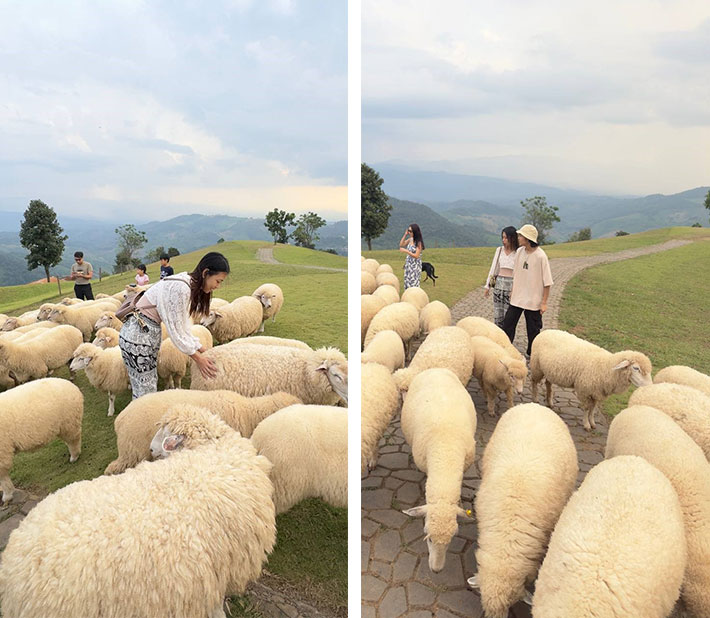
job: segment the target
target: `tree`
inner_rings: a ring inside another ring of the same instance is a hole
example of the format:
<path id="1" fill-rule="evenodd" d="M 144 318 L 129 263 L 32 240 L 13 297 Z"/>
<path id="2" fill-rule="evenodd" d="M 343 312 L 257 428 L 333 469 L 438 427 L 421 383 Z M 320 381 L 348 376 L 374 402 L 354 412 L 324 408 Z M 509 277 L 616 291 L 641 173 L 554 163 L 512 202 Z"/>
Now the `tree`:
<path id="1" fill-rule="evenodd" d="M 117 252 L 115 259 L 113 270 L 114 274 L 125 272 L 127 270 L 132 267 L 137 267 L 138 263 L 140 263 L 140 260 L 131 258 L 127 251 L 122 249 Z"/>
<path id="2" fill-rule="evenodd" d="M 703 226 L 698 222 L 694 222 L 691 227 L 696 228 L 700 228 Z"/>
<path id="3" fill-rule="evenodd" d="M 141 261 L 133 255 L 147 243 L 147 238 L 144 232 L 137 230 L 133 224 L 126 224 L 115 228 L 115 232 L 119 237 L 119 251 L 116 257 L 116 266 L 125 266 L 128 264 L 137 265 Z M 122 269 L 117 272 L 123 272 Z M 119 254 L 121 258 L 119 261 Z"/>
<path id="4" fill-rule="evenodd" d="M 381 188 L 384 181 L 377 172 L 366 164 L 362 162 L 361 167 L 361 237 L 367 241 L 368 250 L 372 249 L 371 240 L 380 236 L 387 228 L 392 207 L 388 201 L 388 197 Z"/>
<path id="5" fill-rule="evenodd" d="M 710 212 L 710 191 L 709 189 L 705 197 L 704 204 L 705 208 L 709 210 Z"/>
<path id="6" fill-rule="evenodd" d="M 296 228 L 292 234 L 296 245 L 311 249 L 315 249 L 315 243 L 320 239 L 316 233 L 317 229 L 326 225 L 326 221 L 314 212 L 309 212 L 300 215 L 296 223 Z"/>
<path id="7" fill-rule="evenodd" d="M 226 241 L 225 240 L 223 237 L 220 237 L 217 242 L 217 244 L 220 244 Z"/>
<path id="8" fill-rule="evenodd" d="M 616 232 L 615 236 L 619 237 L 620 236 L 630 235 L 629 234 L 629 233 L 622 230 L 620 230 Z"/>
<path id="9" fill-rule="evenodd" d="M 41 200 L 32 200 L 24 213 L 24 218 L 22 222 L 19 236 L 21 245 L 30 252 L 26 257 L 29 271 L 43 265 L 48 282 L 50 282 L 49 268 L 57 265 L 61 260 L 67 236 L 62 234 L 63 228 L 59 225 L 55 211 Z"/>
<path id="10" fill-rule="evenodd" d="M 178 249 L 174 247 L 169 247 L 167 251 L 168 256 L 171 258 L 181 255 Z"/>
<path id="11" fill-rule="evenodd" d="M 160 261 L 160 256 L 166 253 L 164 246 L 159 246 L 147 253 L 143 261 L 148 264 L 154 262 Z"/>
<path id="12" fill-rule="evenodd" d="M 295 213 L 287 213 L 286 211 L 275 208 L 266 215 L 264 225 L 274 238 L 274 244 L 279 243 L 286 244 L 290 235 L 286 229 L 288 225 L 293 225 L 296 217 Z"/>
<path id="13" fill-rule="evenodd" d="M 591 239 L 591 229 L 588 227 L 581 229 L 570 236 L 567 242 L 575 242 L 589 240 Z"/>
<path id="14" fill-rule="evenodd" d="M 544 196 L 536 196 L 521 201 L 521 205 L 525 212 L 522 219 L 522 224 L 532 224 L 538 231 L 538 244 L 542 245 L 546 243 L 547 233 L 552 229 L 554 222 L 558 222 L 561 220 L 557 215 L 558 207 L 548 205 Z"/>

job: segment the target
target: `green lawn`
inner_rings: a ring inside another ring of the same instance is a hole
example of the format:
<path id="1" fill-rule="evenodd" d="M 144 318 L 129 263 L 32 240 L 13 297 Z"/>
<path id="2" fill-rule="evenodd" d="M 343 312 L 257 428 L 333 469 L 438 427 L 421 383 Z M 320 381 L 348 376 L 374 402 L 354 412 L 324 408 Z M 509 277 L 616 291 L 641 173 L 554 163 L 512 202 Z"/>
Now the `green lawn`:
<path id="1" fill-rule="evenodd" d="M 336 255 L 321 251 L 305 249 L 289 245 L 278 244 L 274 246 L 273 256 L 277 261 L 288 264 L 297 264 L 318 266 L 343 269 L 347 269 L 347 258 L 342 256 Z"/>

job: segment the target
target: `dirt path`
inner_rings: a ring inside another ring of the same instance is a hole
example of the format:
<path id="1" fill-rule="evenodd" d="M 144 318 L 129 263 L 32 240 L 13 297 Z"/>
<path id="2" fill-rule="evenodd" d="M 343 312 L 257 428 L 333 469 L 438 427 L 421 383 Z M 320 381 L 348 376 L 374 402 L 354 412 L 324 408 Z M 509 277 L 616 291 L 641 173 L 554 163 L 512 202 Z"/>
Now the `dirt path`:
<path id="1" fill-rule="evenodd" d="M 394 618 L 407 615 L 411 618 L 452 618 L 456 616 L 480 618 L 483 614 L 479 596 L 467 588 L 466 580 L 476 572 L 475 554 L 477 529 L 474 520 L 460 524 L 458 533 L 450 545 L 444 569 L 436 575 L 429 570 L 422 518 L 411 519 L 400 510 L 425 503 L 425 476 L 414 466 L 409 445 L 404 441 L 398 413 L 380 442 L 378 464 L 362 482 L 362 533 L 361 554 L 363 618 Z M 570 389 L 555 388 L 554 408 L 568 425 L 578 451 L 579 468 L 578 485 L 592 466 L 602 460 L 608 427 L 606 418 L 597 418 L 597 431 L 588 433 L 583 429 L 578 401 Z M 588 267 L 668 250 L 689 243 L 678 240 L 643 248 L 590 257 L 551 259 L 550 263 L 554 282 L 544 320 L 544 328 L 555 328 L 557 324 L 561 298 L 566 284 L 575 274 Z M 472 508 L 475 491 L 480 483 L 480 459 L 497 421 L 485 415 L 486 403 L 476 381 L 472 379 L 468 388 L 478 412 L 476 462 L 463 474 L 462 501 L 464 508 Z M 482 288 L 477 288 L 469 293 L 451 308 L 454 322 L 468 315 L 477 315 L 493 320 L 492 300 L 484 298 Z M 519 602 L 511 611 L 512 618 L 530 618 L 530 608 Z M 522 350 L 525 339 L 524 318 L 520 320 L 515 343 Z M 531 401 L 530 389 L 526 386 L 522 401 Z M 506 409 L 499 398 L 499 413 Z"/>
<path id="2" fill-rule="evenodd" d="M 273 247 L 268 247 L 266 248 L 259 248 L 257 251 L 257 259 L 263 263 L 272 264 L 283 264 L 275 259 L 273 255 Z M 323 270 L 335 272 L 347 272 L 347 269 L 311 265 L 289 264 L 284 265 L 300 268 Z"/>

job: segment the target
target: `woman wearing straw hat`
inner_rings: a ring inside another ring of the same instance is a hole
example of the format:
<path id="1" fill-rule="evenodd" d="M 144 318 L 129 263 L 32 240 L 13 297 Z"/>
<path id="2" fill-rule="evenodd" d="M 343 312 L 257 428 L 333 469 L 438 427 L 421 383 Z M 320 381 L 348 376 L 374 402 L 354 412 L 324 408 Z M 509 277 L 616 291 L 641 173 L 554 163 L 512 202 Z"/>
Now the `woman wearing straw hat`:
<path id="1" fill-rule="evenodd" d="M 510 305 L 506 313 L 503 323 L 503 328 L 512 343 L 520 316 L 524 311 L 525 315 L 528 341 L 527 346 L 527 355 L 529 359 L 532 343 L 542 328 L 542 314 L 546 311 L 550 288 L 553 283 L 548 257 L 537 243 L 538 231 L 533 225 L 525 224 L 517 231 L 520 247 L 517 251 L 513 271 L 513 285 L 510 296 Z"/>

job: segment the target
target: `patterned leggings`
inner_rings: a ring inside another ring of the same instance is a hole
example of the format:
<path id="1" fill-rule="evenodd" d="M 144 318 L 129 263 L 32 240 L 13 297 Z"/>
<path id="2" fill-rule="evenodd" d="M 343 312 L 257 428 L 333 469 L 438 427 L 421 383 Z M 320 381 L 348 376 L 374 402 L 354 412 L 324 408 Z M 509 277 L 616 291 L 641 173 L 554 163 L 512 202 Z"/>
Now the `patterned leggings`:
<path id="1" fill-rule="evenodd" d="M 513 278 L 509 277 L 497 276 L 496 283 L 493 293 L 494 322 L 498 327 L 503 328 L 503 324 L 504 318 L 510 303 L 510 293 L 512 288 Z"/>
<path id="2" fill-rule="evenodd" d="M 132 398 L 135 399 L 145 394 L 156 392 L 158 379 L 157 368 L 158 355 L 162 339 L 161 328 L 159 324 L 143 316 L 137 318 L 134 314 L 129 317 L 121 329 L 119 339 L 119 345 L 132 388 Z"/>

